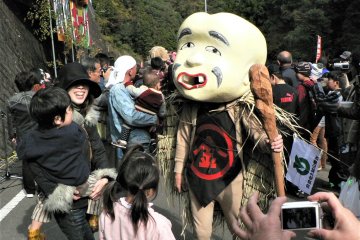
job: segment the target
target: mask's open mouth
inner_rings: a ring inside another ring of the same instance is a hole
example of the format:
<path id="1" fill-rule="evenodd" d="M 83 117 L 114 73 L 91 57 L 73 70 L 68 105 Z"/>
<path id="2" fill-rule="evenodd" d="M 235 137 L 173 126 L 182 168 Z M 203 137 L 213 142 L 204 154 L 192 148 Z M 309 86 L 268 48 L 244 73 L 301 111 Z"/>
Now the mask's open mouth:
<path id="1" fill-rule="evenodd" d="M 190 74 L 183 72 L 181 72 L 178 76 L 176 81 L 186 89 L 189 90 L 203 87 L 206 85 L 207 81 L 206 75 L 201 73 L 197 74 Z"/>

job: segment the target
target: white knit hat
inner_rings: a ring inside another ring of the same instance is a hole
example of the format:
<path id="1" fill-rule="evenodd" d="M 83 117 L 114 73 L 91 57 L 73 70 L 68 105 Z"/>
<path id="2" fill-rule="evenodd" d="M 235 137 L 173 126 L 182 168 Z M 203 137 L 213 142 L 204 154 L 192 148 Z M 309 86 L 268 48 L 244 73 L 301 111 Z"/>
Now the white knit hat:
<path id="1" fill-rule="evenodd" d="M 323 73 L 323 68 L 324 68 L 322 64 L 318 64 L 314 63 L 316 64 L 311 64 L 311 70 L 310 77 L 312 80 L 316 80 L 322 77 Z"/>
<path id="2" fill-rule="evenodd" d="M 125 55 L 120 57 L 115 61 L 114 65 L 113 70 L 110 75 L 109 79 L 105 86 L 108 88 L 118 83 L 123 82 L 125 75 L 128 70 L 132 68 L 136 65 L 136 60 L 132 57 L 128 55 Z"/>

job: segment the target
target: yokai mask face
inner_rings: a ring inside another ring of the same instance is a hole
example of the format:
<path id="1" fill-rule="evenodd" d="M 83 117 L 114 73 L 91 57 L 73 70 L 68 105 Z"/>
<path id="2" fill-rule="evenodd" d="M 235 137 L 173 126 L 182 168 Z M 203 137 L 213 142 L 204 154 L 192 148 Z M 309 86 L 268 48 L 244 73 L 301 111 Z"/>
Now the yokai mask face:
<path id="1" fill-rule="evenodd" d="M 256 63 L 264 64 L 266 59 L 267 52 L 265 39 L 261 32 L 254 25 L 240 17 L 229 13 L 219 13 L 211 15 L 206 13 L 201 12 L 190 15 L 182 24 L 178 33 L 178 48 L 177 55 L 174 66 L 174 81 L 177 88 L 184 97 L 192 100 L 206 102 L 226 102 L 231 101 L 240 97 L 248 90 L 250 85 L 248 73 L 251 66 Z"/>

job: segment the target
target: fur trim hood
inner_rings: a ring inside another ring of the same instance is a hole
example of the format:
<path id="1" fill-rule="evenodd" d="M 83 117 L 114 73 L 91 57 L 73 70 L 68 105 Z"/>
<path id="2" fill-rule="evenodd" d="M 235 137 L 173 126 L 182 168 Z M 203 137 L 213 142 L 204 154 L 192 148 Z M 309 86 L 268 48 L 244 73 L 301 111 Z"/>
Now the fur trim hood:
<path id="1" fill-rule="evenodd" d="M 49 195 L 44 204 L 45 211 L 46 210 L 50 212 L 68 212 L 71 210 L 73 201 L 73 195 L 76 188 L 75 186 L 70 186 L 62 184 L 58 184 L 58 185 L 53 192 Z M 115 169 L 113 168 L 107 168 L 103 169 L 100 169 L 96 170 L 91 173 L 95 178 L 96 180 L 100 180 L 100 179 L 105 177 L 113 179 L 116 179 L 117 173 Z"/>

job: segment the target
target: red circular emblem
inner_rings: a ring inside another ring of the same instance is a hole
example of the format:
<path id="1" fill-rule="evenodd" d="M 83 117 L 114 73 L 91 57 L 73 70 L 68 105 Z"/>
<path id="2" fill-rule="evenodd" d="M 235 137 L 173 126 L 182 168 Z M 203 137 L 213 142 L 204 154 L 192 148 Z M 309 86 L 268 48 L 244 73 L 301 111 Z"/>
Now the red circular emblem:
<path id="1" fill-rule="evenodd" d="M 233 164 L 234 160 L 234 152 L 232 139 L 230 137 L 227 132 L 220 128 L 216 125 L 212 124 L 204 124 L 197 129 L 196 136 L 200 136 L 203 131 L 211 131 L 211 134 L 204 134 L 201 136 L 207 136 L 205 141 L 198 146 L 198 148 L 193 151 L 194 159 L 199 159 L 199 161 L 193 161 L 191 165 L 191 169 L 197 177 L 206 180 L 215 180 L 219 178 L 223 177 Z M 222 145 L 221 149 L 213 147 L 221 141 L 225 141 Z M 209 169 L 209 168 L 212 169 L 211 173 L 207 173 L 204 171 Z M 215 136 L 217 140 L 216 139 L 216 143 L 211 136 Z M 196 139 L 194 139 L 194 143 L 196 143 Z M 214 143 L 215 145 L 211 144 Z"/>

